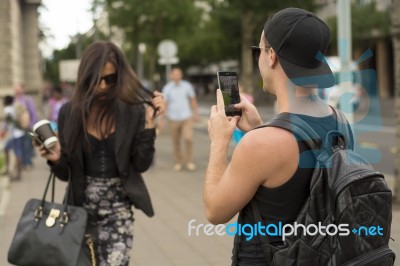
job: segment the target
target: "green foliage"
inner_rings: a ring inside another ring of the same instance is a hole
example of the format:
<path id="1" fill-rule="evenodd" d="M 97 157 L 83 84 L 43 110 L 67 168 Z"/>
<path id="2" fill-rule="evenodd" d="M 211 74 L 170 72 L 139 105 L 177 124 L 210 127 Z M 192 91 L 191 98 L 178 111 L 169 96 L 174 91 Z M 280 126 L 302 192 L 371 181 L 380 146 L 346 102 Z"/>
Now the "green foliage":
<path id="1" fill-rule="evenodd" d="M 280 9 L 287 7 L 300 7 L 312 11 L 315 7 L 314 0 L 253 0 L 249 1 L 237 0 L 177 0 L 173 1 L 159 0 L 144 1 L 134 0 L 93 0 L 93 13 L 101 6 L 108 12 L 110 24 L 119 28 L 124 32 L 125 37 L 123 49 L 133 65 L 136 65 L 139 43 L 146 43 L 146 52 L 144 56 L 144 61 L 150 76 L 155 73 L 156 67 L 157 54 L 156 47 L 162 39 L 173 39 L 178 45 L 178 56 L 182 67 L 193 65 L 200 65 L 204 66 L 217 61 L 232 59 L 240 61 L 241 57 L 242 47 L 248 47 L 259 42 L 260 34 L 267 18 L 273 13 Z M 72 43 L 69 47 L 55 53 L 52 59 L 46 61 L 47 69 L 46 75 L 53 81 L 58 80 L 58 60 L 75 58 L 76 44 Z M 251 18 L 247 25 L 243 25 L 243 15 Z M 251 38 L 245 42 L 242 36 L 244 32 Z M 82 50 L 87 45 L 82 40 Z"/>
<path id="2" fill-rule="evenodd" d="M 78 35 L 74 37 L 75 40 L 69 43 L 69 45 L 64 49 L 59 50 L 55 50 L 52 57 L 45 60 L 46 70 L 44 74 L 44 78 L 51 81 L 56 84 L 60 82 L 59 71 L 59 62 L 62 60 L 74 59 L 78 58 L 80 53 L 91 44 L 94 40 L 94 36 Z M 99 36 L 100 40 L 105 40 L 107 37 L 100 33 Z"/>
<path id="3" fill-rule="evenodd" d="M 146 44 L 150 52 L 155 52 L 158 44 L 161 40 L 168 38 L 177 42 L 179 49 L 180 65 L 204 65 L 224 59 L 240 59 L 240 53 L 242 28 L 241 27 L 241 15 L 245 12 L 250 12 L 253 19 L 252 21 L 260 30 L 254 38 L 257 44 L 264 20 L 275 10 L 290 6 L 314 9 L 313 0 L 302 1 L 298 0 L 275 0 L 271 1 L 259 0 L 246 1 L 238 0 L 205 0 L 201 1 L 187 0 L 168 1 L 162 0 L 143 1 L 135 0 L 105 0 L 107 12 L 109 12 L 111 24 L 123 29 L 128 43 L 126 52 L 134 59 L 138 43 L 142 42 Z M 202 2 L 212 8 L 209 12 L 198 6 L 196 2 Z"/>
<path id="4" fill-rule="evenodd" d="M 127 0 L 123 1 L 117 0 L 107 0 L 107 11 L 110 16 L 110 23 L 122 29 L 126 36 L 126 40 L 129 44 L 126 48 L 133 50 L 134 58 L 139 43 L 145 43 L 150 52 L 155 52 L 159 42 L 164 39 L 172 39 L 177 42 L 185 43 L 184 39 L 190 38 L 199 22 L 201 14 L 194 4 L 192 0 L 181 0 L 172 2 L 163 0 L 142 1 L 136 0 Z"/>
<path id="5" fill-rule="evenodd" d="M 376 10 L 375 2 L 371 2 L 370 4 L 366 5 L 352 5 L 351 16 L 352 38 L 355 42 L 378 37 L 384 37 L 389 36 L 390 32 L 390 27 L 391 23 L 390 19 L 389 10 L 383 12 Z M 336 42 L 337 38 L 337 16 L 328 18 L 327 23 L 331 30 L 331 37 L 333 42 Z"/>
<path id="6" fill-rule="evenodd" d="M 268 17 L 279 10 L 289 7 L 298 7 L 313 11 L 316 7 L 313 0 L 269 0 L 271 1 L 259 0 L 246 1 L 238 0 L 226 0 L 222 1 L 212 1 L 214 6 L 212 13 L 212 19 L 216 21 L 215 26 L 219 28 L 213 30 L 219 31 L 223 34 L 223 38 L 232 45 L 233 42 L 236 46 L 235 55 L 236 59 L 240 59 L 240 47 L 243 45 L 250 47 L 251 44 L 247 44 L 241 43 L 241 38 L 244 30 L 248 31 L 252 37 L 252 44 L 256 45 L 258 44 L 264 24 Z M 242 16 L 247 13 L 250 14 L 251 20 L 250 25 L 244 28 L 241 28 Z M 225 59 L 227 56 L 225 53 Z"/>

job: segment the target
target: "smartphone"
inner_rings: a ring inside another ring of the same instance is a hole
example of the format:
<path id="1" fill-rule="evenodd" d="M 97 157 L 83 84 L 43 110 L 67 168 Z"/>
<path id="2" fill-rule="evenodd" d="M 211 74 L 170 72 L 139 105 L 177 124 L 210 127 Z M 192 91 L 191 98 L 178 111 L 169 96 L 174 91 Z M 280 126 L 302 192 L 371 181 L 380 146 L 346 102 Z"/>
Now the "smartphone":
<path id="1" fill-rule="evenodd" d="M 28 133 L 36 143 L 36 144 L 41 145 L 43 145 L 45 151 L 51 154 L 53 153 L 45 146 L 41 140 L 34 132 L 28 131 Z"/>
<path id="2" fill-rule="evenodd" d="M 239 91 L 237 74 L 236 72 L 218 71 L 217 74 L 218 84 L 223 96 L 226 116 L 241 116 L 242 114 L 241 109 L 234 108 L 234 104 L 240 103 L 240 96 Z"/>

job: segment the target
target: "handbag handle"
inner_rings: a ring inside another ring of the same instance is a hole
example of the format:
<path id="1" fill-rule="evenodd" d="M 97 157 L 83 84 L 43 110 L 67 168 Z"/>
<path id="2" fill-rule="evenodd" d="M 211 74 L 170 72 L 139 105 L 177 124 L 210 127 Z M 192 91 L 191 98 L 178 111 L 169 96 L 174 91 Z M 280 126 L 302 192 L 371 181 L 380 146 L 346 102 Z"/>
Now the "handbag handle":
<path id="1" fill-rule="evenodd" d="M 52 185 L 51 200 L 52 204 L 54 202 L 55 188 L 55 175 L 53 171 L 50 171 L 50 174 L 46 184 L 45 190 L 40 204 L 34 213 L 36 223 L 40 219 L 42 218 L 45 201 L 49 187 L 51 181 L 52 181 Z M 71 182 L 71 172 L 69 166 L 68 169 L 68 182 L 66 191 L 64 195 L 62 214 L 60 218 L 60 226 L 63 227 L 68 223 L 68 219 L 67 199 L 70 194 L 72 199 L 73 198 Z"/>
<path id="2" fill-rule="evenodd" d="M 71 177 L 71 171 L 69 167 L 67 167 L 68 175 L 68 182 L 66 190 L 63 201 L 64 206 L 60 220 L 60 226 L 63 227 L 68 223 L 68 212 L 67 208 L 68 198 L 70 198 L 72 202 L 72 205 L 74 205 L 73 198 L 73 191 Z"/>

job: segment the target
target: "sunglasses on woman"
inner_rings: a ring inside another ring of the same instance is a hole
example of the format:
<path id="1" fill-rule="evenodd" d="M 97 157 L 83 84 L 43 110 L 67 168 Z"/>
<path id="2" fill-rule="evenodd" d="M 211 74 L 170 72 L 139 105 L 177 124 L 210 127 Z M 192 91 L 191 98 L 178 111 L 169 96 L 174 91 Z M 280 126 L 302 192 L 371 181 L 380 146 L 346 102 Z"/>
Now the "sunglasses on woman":
<path id="1" fill-rule="evenodd" d="M 100 77 L 99 84 L 104 80 L 104 81 L 107 86 L 114 85 L 116 83 L 117 79 L 117 73 L 113 73 L 111 74 L 110 74 Z"/>

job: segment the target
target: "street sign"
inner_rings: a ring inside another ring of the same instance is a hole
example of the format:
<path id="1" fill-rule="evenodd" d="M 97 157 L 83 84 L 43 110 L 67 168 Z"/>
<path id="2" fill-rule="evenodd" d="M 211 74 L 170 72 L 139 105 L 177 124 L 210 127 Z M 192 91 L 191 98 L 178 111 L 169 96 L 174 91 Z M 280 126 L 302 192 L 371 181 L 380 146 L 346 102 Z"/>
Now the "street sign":
<path id="1" fill-rule="evenodd" d="M 175 57 L 167 58 L 164 58 L 162 57 L 158 59 L 158 63 L 161 65 L 173 64 L 177 64 L 179 62 L 179 58 Z"/>
<path id="2" fill-rule="evenodd" d="M 160 42 L 157 48 L 158 53 L 161 58 L 166 58 L 175 57 L 175 56 L 177 53 L 178 49 L 176 44 L 174 41 L 166 39 Z"/>
<path id="3" fill-rule="evenodd" d="M 166 79 L 169 80 L 169 74 L 171 70 L 171 66 L 172 64 L 176 64 L 179 62 L 179 58 L 176 56 L 178 49 L 176 44 L 174 41 L 166 39 L 160 42 L 157 48 L 158 55 L 161 57 L 157 60 L 160 65 L 165 65 L 166 67 Z"/>

